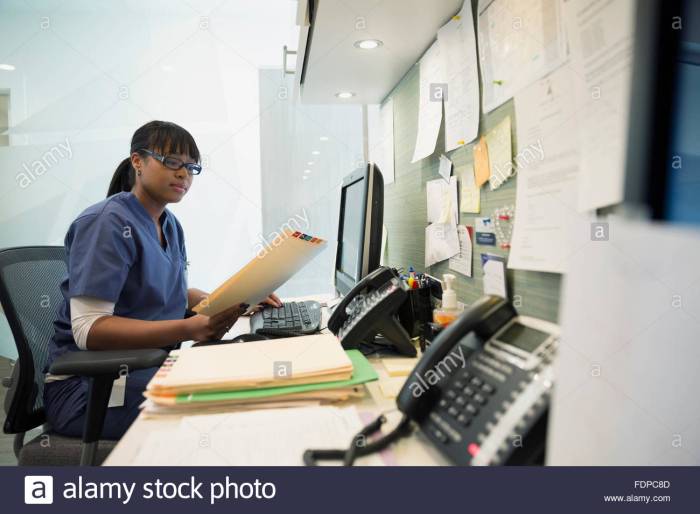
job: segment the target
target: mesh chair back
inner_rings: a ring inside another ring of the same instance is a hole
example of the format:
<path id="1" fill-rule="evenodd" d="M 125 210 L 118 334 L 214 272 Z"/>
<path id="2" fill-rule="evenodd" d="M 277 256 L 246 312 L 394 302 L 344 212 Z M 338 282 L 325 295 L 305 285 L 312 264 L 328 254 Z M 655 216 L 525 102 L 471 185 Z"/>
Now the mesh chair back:
<path id="1" fill-rule="evenodd" d="M 64 247 L 60 246 L 19 247 L 0 250 L 0 301 L 10 326 L 17 349 L 19 373 L 15 373 L 4 429 L 6 433 L 24 432 L 42 424 L 45 419 L 43 407 L 43 371 L 48 359 L 49 343 L 54 333 L 53 323 L 62 300 L 60 284 L 67 274 L 67 261 Z"/>

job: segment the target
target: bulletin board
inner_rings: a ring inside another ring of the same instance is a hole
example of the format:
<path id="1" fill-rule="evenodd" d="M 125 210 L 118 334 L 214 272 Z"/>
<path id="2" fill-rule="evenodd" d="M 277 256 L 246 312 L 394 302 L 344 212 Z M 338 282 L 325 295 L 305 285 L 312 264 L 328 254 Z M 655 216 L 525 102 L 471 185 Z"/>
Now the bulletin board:
<path id="1" fill-rule="evenodd" d="M 471 278 L 449 269 L 449 261 L 445 260 L 425 269 L 425 229 L 427 225 L 426 182 L 438 178 L 439 158 L 444 148 L 444 120 L 440 130 L 435 153 L 413 164 L 411 162 L 416 139 L 419 101 L 419 66 L 415 64 L 384 100 L 393 99 L 394 117 L 394 142 L 395 182 L 385 187 L 384 223 L 388 234 L 384 264 L 405 269 L 410 266 L 440 278 L 445 272 L 456 275 L 455 288 L 459 300 L 469 304 L 483 295 L 483 271 L 480 258 L 481 252 L 507 256 L 508 251 L 496 246 L 480 246 L 473 240 L 473 272 Z M 557 323 L 561 283 L 561 274 L 507 269 L 508 293 L 519 313 Z M 481 212 L 477 214 L 460 213 L 460 224 L 474 226 L 474 217 L 493 216 L 494 210 L 507 205 L 515 205 L 515 196 L 518 179 L 517 173 L 494 192 L 485 184 L 481 190 Z M 485 135 L 506 117 L 511 116 L 513 156 L 517 152 L 515 107 L 512 99 L 489 113 L 481 116 L 479 134 Z M 445 154 L 453 161 L 453 175 L 459 178 L 464 170 L 471 169 L 473 162 L 473 142 Z"/>

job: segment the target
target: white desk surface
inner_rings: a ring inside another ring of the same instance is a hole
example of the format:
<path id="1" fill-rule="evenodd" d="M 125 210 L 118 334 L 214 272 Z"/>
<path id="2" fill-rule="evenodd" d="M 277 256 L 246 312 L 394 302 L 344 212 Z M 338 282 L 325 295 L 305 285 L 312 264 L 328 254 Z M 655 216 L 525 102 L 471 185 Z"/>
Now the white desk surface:
<path id="1" fill-rule="evenodd" d="M 171 429 L 175 432 L 183 416 L 176 415 L 159 418 L 145 418 L 141 414 L 128 430 L 102 465 L 111 466 L 131 465 L 151 432 Z M 379 358 L 369 358 L 379 376 L 379 380 L 365 384 L 366 392 L 364 398 L 356 398 L 333 405 L 342 406 L 355 405 L 361 415 L 367 413 L 376 416 L 383 411 L 388 419 L 386 432 L 396 425 L 401 417 L 396 408 L 395 399 L 385 397 L 380 388 L 380 382 L 389 378 Z M 392 445 L 384 460 L 388 465 L 444 465 L 449 464 L 424 437 L 416 430 L 412 435 Z M 228 339 L 249 331 L 249 317 L 241 317 L 224 338 Z M 329 299 L 317 297 L 288 299 L 288 301 L 312 298 L 322 302 Z M 322 327 L 327 323 L 327 309 L 323 309 L 324 313 Z M 364 459 L 358 459 L 357 464 L 362 465 Z"/>

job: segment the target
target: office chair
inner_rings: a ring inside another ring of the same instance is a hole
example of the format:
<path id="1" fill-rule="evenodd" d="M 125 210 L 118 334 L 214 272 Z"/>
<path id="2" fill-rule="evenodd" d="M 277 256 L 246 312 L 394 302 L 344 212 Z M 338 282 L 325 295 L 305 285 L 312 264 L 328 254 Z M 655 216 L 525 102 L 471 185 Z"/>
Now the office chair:
<path id="1" fill-rule="evenodd" d="M 53 323 L 62 298 L 59 285 L 67 273 L 66 250 L 59 246 L 33 246 L 11 248 L 0 250 L 0 302 L 7 318 L 18 351 L 18 360 L 13 369 L 12 376 L 2 380 L 8 391 L 5 403 L 6 419 L 2 430 L 8 434 L 15 434 L 14 451 L 20 465 L 94 465 L 102 462 L 117 442 L 99 440 L 114 379 L 119 377 L 120 369 L 136 370 L 161 365 L 167 353 L 159 349 L 149 349 L 110 351 L 79 351 L 66 353 L 54 360 L 49 370 L 54 375 L 76 375 L 90 378 L 84 429 L 82 439 L 62 436 L 48 430 L 25 444 L 24 439 L 26 432 L 46 423 L 43 401 L 44 369 L 47 363 L 49 343 L 54 333 Z"/>

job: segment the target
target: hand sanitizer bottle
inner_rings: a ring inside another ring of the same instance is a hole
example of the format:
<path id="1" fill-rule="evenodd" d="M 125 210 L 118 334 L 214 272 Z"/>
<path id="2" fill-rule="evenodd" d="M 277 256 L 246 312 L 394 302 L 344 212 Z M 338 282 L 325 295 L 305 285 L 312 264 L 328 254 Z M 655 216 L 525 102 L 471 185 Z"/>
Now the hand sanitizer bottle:
<path id="1" fill-rule="evenodd" d="M 442 300 L 441 307 L 434 310 L 433 316 L 434 322 L 444 327 L 448 325 L 456 319 L 462 312 L 463 308 L 458 305 L 456 294 L 453 288 L 453 282 L 456 277 L 451 274 L 445 274 L 443 277 L 445 288 L 442 294 Z"/>

